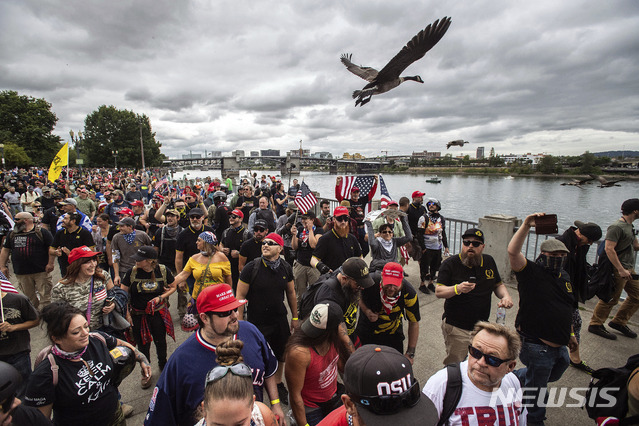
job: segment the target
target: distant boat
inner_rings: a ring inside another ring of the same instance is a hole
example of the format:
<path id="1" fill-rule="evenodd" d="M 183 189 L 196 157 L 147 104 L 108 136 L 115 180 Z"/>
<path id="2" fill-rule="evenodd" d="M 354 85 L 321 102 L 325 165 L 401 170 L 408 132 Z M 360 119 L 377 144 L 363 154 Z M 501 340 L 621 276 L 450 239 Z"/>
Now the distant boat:
<path id="1" fill-rule="evenodd" d="M 442 179 L 436 176 L 434 176 L 425 180 L 426 183 L 441 183 Z"/>

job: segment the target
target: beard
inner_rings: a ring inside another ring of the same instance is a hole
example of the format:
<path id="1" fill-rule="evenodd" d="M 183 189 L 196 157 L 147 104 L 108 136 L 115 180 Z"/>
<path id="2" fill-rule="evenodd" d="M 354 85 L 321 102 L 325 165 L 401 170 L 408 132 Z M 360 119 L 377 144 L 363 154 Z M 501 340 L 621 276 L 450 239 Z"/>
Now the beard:
<path id="1" fill-rule="evenodd" d="M 23 221 L 22 223 L 16 223 L 14 226 L 14 228 L 15 232 L 20 233 L 26 230 L 26 225 Z"/>
<path id="2" fill-rule="evenodd" d="M 480 266 L 481 264 L 481 254 L 476 253 L 476 252 L 471 256 L 468 255 L 468 252 L 462 252 L 461 255 L 461 260 L 463 265 L 467 267 L 473 267 Z"/>
<path id="3" fill-rule="evenodd" d="M 342 287 L 345 295 L 346 295 L 347 299 L 351 304 L 356 303 L 359 301 L 360 295 L 360 291 L 356 291 L 352 289 L 350 285 L 345 285 L 347 286 Z"/>

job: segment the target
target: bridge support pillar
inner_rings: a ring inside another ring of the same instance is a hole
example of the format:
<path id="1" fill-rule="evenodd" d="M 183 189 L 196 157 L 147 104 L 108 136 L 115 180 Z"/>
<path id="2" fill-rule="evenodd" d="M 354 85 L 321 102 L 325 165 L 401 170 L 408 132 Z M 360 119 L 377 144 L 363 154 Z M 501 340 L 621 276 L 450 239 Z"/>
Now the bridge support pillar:
<path id="1" fill-rule="evenodd" d="M 485 247 L 484 252 L 492 256 L 496 262 L 499 273 L 504 282 L 510 281 L 511 271 L 510 263 L 507 250 L 508 245 L 514 233 L 514 228 L 522 222 L 514 216 L 498 214 L 493 214 L 478 219 L 479 227 L 484 234 L 485 242 Z"/>
<path id="2" fill-rule="evenodd" d="M 329 174 L 334 175 L 336 175 L 338 172 L 338 165 L 336 164 L 334 164 L 329 165 Z"/>
<path id="3" fill-rule="evenodd" d="M 293 175 L 299 175 L 301 170 L 301 158 L 291 158 L 290 155 L 287 155 L 286 161 L 280 165 L 280 173 L 282 176 L 290 174 Z"/>
<path id="4" fill-rule="evenodd" d="M 240 168 L 239 157 L 222 157 L 221 160 L 221 174 L 223 177 L 227 176 L 231 176 L 233 180 L 239 179 L 240 173 Z"/>

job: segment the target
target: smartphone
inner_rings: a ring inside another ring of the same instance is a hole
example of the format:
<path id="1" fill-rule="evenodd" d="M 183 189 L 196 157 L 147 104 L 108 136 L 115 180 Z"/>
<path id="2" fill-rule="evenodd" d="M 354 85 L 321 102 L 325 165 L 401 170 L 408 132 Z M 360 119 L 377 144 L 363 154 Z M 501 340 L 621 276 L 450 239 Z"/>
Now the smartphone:
<path id="1" fill-rule="evenodd" d="M 105 303 L 110 304 L 114 303 L 114 299 L 116 298 L 112 297 L 111 298 L 107 298 L 105 301 Z"/>
<path id="2" fill-rule="evenodd" d="M 468 282 L 472 283 L 476 283 L 476 277 L 472 276 L 470 278 L 469 276 Z"/>
<path id="3" fill-rule="evenodd" d="M 547 215 L 535 217 L 535 230 L 536 234 L 541 235 L 555 234 L 558 233 L 557 218 L 557 214 L 545 214 Z"/>

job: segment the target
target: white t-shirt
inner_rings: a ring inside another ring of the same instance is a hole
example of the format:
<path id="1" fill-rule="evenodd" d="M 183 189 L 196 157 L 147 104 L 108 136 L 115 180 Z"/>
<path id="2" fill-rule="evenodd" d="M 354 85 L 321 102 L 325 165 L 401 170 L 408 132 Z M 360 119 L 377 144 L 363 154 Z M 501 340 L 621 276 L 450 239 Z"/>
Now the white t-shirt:
<path id="1" fill-rule="evenodd" d="M 455 411 L 449 419 L 451 425 L 467 425 L 471 426 L 480 425 L 515 425 L 526 426 L 526 409 L 522 407 L 522 398 L 520 382 L 513 373 L 509 373 L 502 379 L 500 388 L 493 392 L 482 391 L 473 384 L 468 376 L 468 361 L 464 361 L 460 365 L 462 380 L 462 395 Z M 433 402 L 441 416 L 448 377 L 445 367 L 432 376 L 421 391 Z"/>

